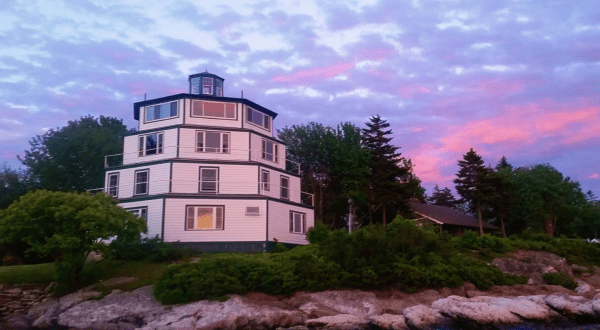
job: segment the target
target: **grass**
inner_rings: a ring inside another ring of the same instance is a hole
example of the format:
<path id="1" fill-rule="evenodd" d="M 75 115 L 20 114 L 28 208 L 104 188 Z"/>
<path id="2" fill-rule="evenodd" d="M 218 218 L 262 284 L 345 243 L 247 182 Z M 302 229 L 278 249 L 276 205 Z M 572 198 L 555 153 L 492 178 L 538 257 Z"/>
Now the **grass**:
<path id="1" fill-rule="evenodd" d="M 89 286 L 105 295 L 116 289 L 127 291 L 133 290 L 143 286 L 152 284 L 169 264 L 169 262 L 154 263 L 146 260 L 140 261 L 102 260 L 97 262 L 89 262 L 85 265 L 81 274 L 80 283 L 81 287 Z M 9 266 L 4 266 L 0 267 L 0 284 L 48 284 L 53 281 L 53 277 L 54 263 L 46 263 L 44 264 Z M 125 283 L 103 285 L 103 281 L 117 277 L 135 277 L 135 280 Z"/>

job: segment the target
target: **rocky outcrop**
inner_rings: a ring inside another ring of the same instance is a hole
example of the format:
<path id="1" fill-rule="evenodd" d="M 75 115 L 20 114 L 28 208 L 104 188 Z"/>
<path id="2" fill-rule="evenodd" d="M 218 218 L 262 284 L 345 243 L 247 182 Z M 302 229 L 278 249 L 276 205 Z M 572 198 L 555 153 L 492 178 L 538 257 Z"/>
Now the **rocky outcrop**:
<path id="1" fill-rule="evenodd" d="M 564 258 L 548 252 L 538 251 L 516 251 L 509 254 L 510 258 L 497 258 L 492 261 L 492 264 L 497 267 L 503 272 L 513 275 L 527 276 L 530 280 L 530 284 L 544 284 L 543 275 L 547 273 L 558 272 L 564 273 L 573 276 L 573 272 L 572 268 Z"/>
<path id="2" fill-rule="evenodd" d="M 25 313 L 30 308 L 36 304 L 40 303 L 43 300 L 50 297 L 49 290 L 45 290 L 45 286 L 41 285 L 4 285 L 0 284 L 0 319 L 14 313 Z"/>

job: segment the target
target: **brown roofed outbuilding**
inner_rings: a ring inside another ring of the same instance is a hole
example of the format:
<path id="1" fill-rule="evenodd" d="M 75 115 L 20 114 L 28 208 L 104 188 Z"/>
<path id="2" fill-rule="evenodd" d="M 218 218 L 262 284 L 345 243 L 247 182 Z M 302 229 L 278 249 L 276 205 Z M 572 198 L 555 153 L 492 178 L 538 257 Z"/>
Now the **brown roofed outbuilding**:
<path id="1" fill-rule="evenodd" d="M 455 209 L 444 206 L 420 203 L 413 201 L 409 201 L 408 203 L 413 212 L 421 216 L 416 220 L 420 223 L 425 220 L 440 226 L 440 231 L 448 232 L 452 235 L 461 235 L 466 230 L 473 230 L 479 233 L 479 221 L 475 218 Z M 500 228 L 483 221 L 483 228 L 485 233 L 489 233 L 499 231 Z"/>

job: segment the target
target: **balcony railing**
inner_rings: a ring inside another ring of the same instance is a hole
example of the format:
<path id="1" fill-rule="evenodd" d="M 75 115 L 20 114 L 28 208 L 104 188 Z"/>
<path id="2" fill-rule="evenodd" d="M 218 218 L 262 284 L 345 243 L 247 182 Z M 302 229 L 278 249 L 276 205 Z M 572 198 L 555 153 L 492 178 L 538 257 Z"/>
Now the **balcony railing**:
<path id="1" fill-rule="evenodd" d="M 300 203 L 309 206 L 314 206 L 314 194 L 294 189 L 287 187 L 288 198 L 281 197 L 281 185 L 270 182 L 258 182 L 258 190 L 254 183 L 246 184 L 236 182 L 216 181 L 217 192 L 205 191 L 198 190 L 201 183 L 187 180 L 155 180 L 147 183 L 146 190 L 150 194 L 143 194 L 143 196 L 166 193 L 197 193 L 207 195 L 235 194 L 252 195 L 258 191 L 259 195 Z M 121 185 L 111 187 L 88 189 L 87 191 L 92 193 L 103 192 L 107 194 L 111 192 L 116 192 L 117 198 L 127 198 L 141 196 L 141 194 L 135 195 L 134 190 L 135 184 L 130 184 L 126 185 L 120 184 Z M 155 192 L 150 193 L 152 188 Z"/>
<path id="2" fill-rule="evenodd" d="M 301 164 L 296 162 L 271 153 L 264 152 L 260 150 L 228 148 L 226 153 L 220 152 L 196 152 L 196 147 L 168 146 L 161 147 L 162 153 L 143 156 L 139 156 L 139 151 L 134 152 L 109 155 L 105 155 L 104 167 L 107 169 L 114 167 L 123 165 L 126 157 L 128 158 L 127 164 L 139 164 L 152 159 L 158 156 L 164 156 L 159 159 L 171 159 L 177 157 L 173 155 L 179 155 L 184 152 L 188 155 L 229 155 L 234 154 L 240 157 L 235 157 L 236 160 L 243 161 L 249 159 L 252 161 L 264 161 L 265 164 L 280 164 L 280 162 L 285 161 L 285 170 L 292 173 L 301 174 Z M 210 159 L 217 160 L 226 158 L 217 156 Z M 279 161 L 275 162 L 268 159 L 276 159 Z M 163 157 L 170 154 L 174 157 Z M 200 160 L 207 158 L 196 158 Z"/>

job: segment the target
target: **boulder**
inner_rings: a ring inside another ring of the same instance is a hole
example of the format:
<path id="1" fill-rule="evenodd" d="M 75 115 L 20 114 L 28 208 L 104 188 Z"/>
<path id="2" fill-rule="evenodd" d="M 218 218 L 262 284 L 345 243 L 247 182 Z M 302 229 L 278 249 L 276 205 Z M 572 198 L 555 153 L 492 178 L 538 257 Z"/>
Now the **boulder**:
<path id="1" fill-rule="evenodd" d="M 326 316 L 319 318 L 306 321 L 306 326 L 314 328 L 337 329 L 358 329 L 366 327 L 367 323 L 364 319 L 361 319 L 354 315 L 346 314 L 340 314 L 332 316 Z"/>
<path id="2" fill-rule="evenodd" d="M 360 318 L 365 318 L 368 316 L 382 314 L 382 309 L 381 302 L 374 293 L 355 290 L 333 290 L 328 291 L 309 293 L 304 292 L 296 293 L 291 300 L 291 305 L 302 305 L 308 302 L 312 302 L 314 306 L 324 307 L 324 313 L 329 313 L 336 310 L 338 314 L 349 314 L 358 316 Z M 304 310 L 309 310 L 306 306 Z"/>
<path id="3" fill-rule="evenodd" d="M 404 316 L 400 315 L 390 314 L 379 315 L 371 316 L 370 319 L 371 324 L 376 326 L 377 328 L 395 330 L 407 330 L 409 329 L 406 324 Z"/>
<path id="4" fill-rule="evenodd" d="M 443 327 L 449 323 L 450 323 L 450 320 L 442 315 L 437 311 L 428 306 L 422 305 L 419 305 L 411 307 L 405 309 L 403 315 L 407 326 L 412 329 L 424 330 L 435 329 L 441 327 Z"/>
<path id="5" fill-rule="evenodd" d="M 481 299 L 469 299 L 457 296 L 452 296 L 438 300 L 432 304 L 432 308 L 436 309 L 442 314 L 458 321 L 465 321 L 474 323 L 478 325 L 516 324 L 521 323 L 521 318 L 514 314 L 499 302 L 495 304 L 490 303 L 491 297 L 481 297 Z"/>
<path id="6" fill-rule="evenodd" d="M 578 286 L 574 291 L 580 294 L 585 294 L 590 293 L 595 291 L 596 289 L 587 283 L 583 281 L 579 280 L 576 280 Z"/>
<path id="7" fill-rule="evenodd" d="M 70 308 L 58 315 L 58 325 L 67 327 L 83 329 L 98 326 L 102 326 L 109 323 L 117 323 L 119 322 L 130 323 L 136 326 L 140 326 L 148 322 L 165 313 L 166 309 L 157 302 L 152 295 L 152 286 L 146 286 L 130 292 L 118 293 L 112 293 L 99 300 L 86 301 Z"/>
<path id="8" fill-rule="evenodd" d="M 526 276 L 531 279 L 532 284 L 543 284 L 543 273 L 560 272 L 573 276 L 572 267 L 567 263 L 566 259 L 551 253 L 542 251 L 516 251 L 509 254 L 512 258 L 497 258 L 492 261 L 493 265 L 499 268 L 502 272 L 514 275 Z"/>
<path id="9" fill-rule="evenodd" d="M 600 301 L 596 300 L 589 300 L 584 297 L 576 296 L 572 296 L 561 294 L 555 294 L 544 297 L 544 300 L 547 305 L 563 315 L 571 318 L 584 319 L 600 319 L 600 315 L 598 312 L 600 305 Z M 596 304 L 596 310 L 594 307 Z"/>
<path id="10" fill-rule="evenodd" d="M 98 297 L 101 293 L 96 291 L 80 291 L 64 296 L 58 299 L 51 298 L 34 306 L 28 310 L 27 315 L 31 317 L 33 321 L 33 326 L 37 328 L 49 328 L 54 327 L 57 323 L 59 314 L 68 309 L 82 302 L 92 298 Z"/>

